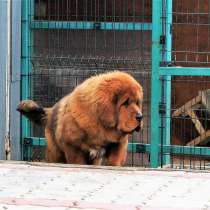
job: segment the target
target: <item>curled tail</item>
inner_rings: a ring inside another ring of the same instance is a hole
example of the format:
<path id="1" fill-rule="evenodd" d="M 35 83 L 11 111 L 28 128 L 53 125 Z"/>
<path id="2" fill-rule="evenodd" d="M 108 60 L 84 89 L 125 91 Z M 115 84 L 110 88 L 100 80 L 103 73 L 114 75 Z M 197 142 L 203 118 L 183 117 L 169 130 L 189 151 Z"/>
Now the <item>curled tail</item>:
<path id="1" fill-rule="evenodd" d="M 40 106 L 35 102 L 31 100 L 23 100 L 25 101 L 21 101 L 17 108 L 17 112 L 18 111 L 23 115 L 27 117 L 28 119 L 36 124 L 40 125 L 44 125 L 46 124 L 47 116 L 47 110 L 49 109 L 46 109 Z"/>

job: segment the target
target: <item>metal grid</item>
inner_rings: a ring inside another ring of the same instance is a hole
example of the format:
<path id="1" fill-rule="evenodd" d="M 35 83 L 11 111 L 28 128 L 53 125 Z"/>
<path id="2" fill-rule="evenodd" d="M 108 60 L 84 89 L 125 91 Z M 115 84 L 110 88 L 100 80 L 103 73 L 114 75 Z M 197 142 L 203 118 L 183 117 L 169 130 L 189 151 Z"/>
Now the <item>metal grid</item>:
<path id="1" fill-rule="evenodd" d="M 188 0 L 184 1 L 180 0 L 173 0 L 173 16 L 172 35 L 173 39 L 172 54 L 172 60 L 173 64 L 180 66 L 201 66 L 210 67 L 210 0 Z"/>
<path id="2" fill-rule="evenodd" d="M 85 69 L 93 68 L 97 65 L 98 68 L 112 68 L 116 67 L 121 68 L 127 64 L 127 68 L 132 68 L 136 65 L 141 65 L 141 71 L 150 71 L 150 58 L 151 36 L 151 31 L 127 31 L 105 30 L 66 30 L 58 29 L 56 30 L 38 29 L 34 31 L 34 49 L 32 57 L 32 61 L 34 65 L 34 68 L 43 67 L 47 68 L 66 67 L 78 66 L 80 68 Z"/>
<path id="3" fill-rule="evenodd" d="M 170 126 L 171 130 L 170 143 L 172 146 L 168 152 L 164 152 L 164 146 L 161 146 L 160 159 L 162 159 L 170 154 L 170 163 L 169 167 L 175 168 L 206 169 L 210 169 L 210 153 L 204 152 L 204 150 L 209 150 L 210 142 L 210 77 L 204 77 L 176 76 L 172 77 L 171 88 L 171 109 L 170 116 L 163 114 L 161 119 L 164 123 L 166 119 L 170 117 L 171 122 Z M 164 126 L 161 128 L 164 132 L 165 124 L 163 123 Z M 176 150 L 172 148 L 176 146 Z"/>
<path id="4" fill-rule="evenodd" d="M 53 1 L 47 0 L 35 0 L 35 13 L 31 11 L 33 22 L 32 20 L 31 27 L 34 28 L 34 37 L 32 58 L 40 62 L 45 65 L 49 64 L 53 67 L 61 63 L 69 67 L 72 63 L 78 62 L 79 67 L 81 63 L 85 62 L 85 67 L 92 63 L 103 64 L 103 65 L 117 63 L 142 64 L 141 71 L 150 69 L 149 65 L 151 58 L 150 54 L 151 40 L 151 32 L 143 29 L 148 26 L 146 23 L 151 23 L 151 1 L 138 1 L 134 0 L 130 1 L 126 0 L 121 1 L 117 0 L 105 0 L 101 1 L 97 0 L 72 0 L 74 1 L 67 0 Z"/>
<path id="5" fill-rule="evenodd" d="M 172 36 L 172 50 L 168 52 L 164 48 L 163 52 L 171 54 L 173 60 L 165 65 L 179 66 L 173 71 L 180 69 L 180 75 L 185 75 L 187 76 L 163 77 L 163 80 L 170 79 L 171 88 L 169 96 L 164 95 L 167 90 L 163 87 L 162 99 L 163 105 L 168 100 L 168 107 L 164 107 L 166 112 L 161 115 L 162 129 L 160 159 L 162 163 L 164 158 L 169 158 L 170 167 L 177 168 L 209 169 L 209 162 L 210 158 L 209 153 L 209 140 L 208 135 L 210 115 L 209 116 L 208 97 L 208 91 L 210 84 L 210 77 L 202 77 L 203 72 L 199 67 L 210 67 L 210 41 L 209 37 L 210 15 L 210 1 L 206 0 L 202 1 L 196 0 L 185 1 L 177 0 L 173 0 L 172 19 L 172 26 L 171 30 Z M 164 133 L 167 126 L 170 126 L 170 144 L 173 146 L 168 151 L 164 153 Z M 190 76 L 193 71 L 191 68 L 183 70 L 179 67 L 197 67 L 193 69 L 198 72 L 200 76 Z M 170 119 L 170 125 L 166 123 L 167 118 Z M 166 114 L 169 107 L 170 107 L 170 114 Z M 164 23 L 167 24 L 167 18 Z"/>
<path id="6" fill-rule="evenodd" d="M 209 144 L 207 136 L 208 132 L 209 116 L 207 107 L 199 106 L 194 107 L 185 114 L 181 110 L 178 116 L 174 115 L 183 105 L 186 110 L 186 103 L 198 95 L 208 90 L 209 77 L 191 77 L 189 72 L 197 71 L 202 76 L 202 69 L 196 68 L 187 73 L 181 67 L 181 74 L 189 76 L 173 78 L 171 87 L 170 72 L 161 77 L 158 72 L 157 81 L 153 81 L 153 90 L 156 95 L 150 103 L 151 87 L 150 77 L 151 69 L 151 48 L 152 44 L 151 21 L 151 1 L 139 0 L 113 0 L 89 0 L 53 0 L 36 0 L 30 6 L 30 21 L 29 25 L 31 30 L 29 64 L 31 71 L 29 75 L 22 75 L 30 85 L 30 97 L 45 106 L 51 106 L 86 78 L 94 74 L 117 69 L 128 72 L 134 76 L 143 86 L 145 91 L 144 106 L 144 130 L 129 137 L 131 143 L 140 143 L 135 147 L 129 147 L 127 165 L 150 166 L 150 153 L 153 167 L 170 163 L 170 167 L 204 169 L 209 168 Z M 172 65 L 179 66 L 210 67 L 210 59 L 209 29 L 210 21 L 210 0 L 189 0 L 185 1 L 173 0 L 173 11 L 168 13 L 171 1 L 152 1 L 158 8 L 162 2 L 162 14 L 153 14 L 161 19 L 162 25 L 155 21 L 153 25 L 153 34 L 158 34 L 153 41 L 153 49 L 162 49 L 162 57 L 156 54 L 153 58 L 154 62 L 153 73 L 161 63 L 162 68 Z M 34 139 L 25 139 L 25 160 L 42 160 L 43 149 L 44 145 L 38 137 L 34 145 Z M 43 137 L 43 131 L 32 126 L 30 136 Z M 159 110 L 150 116 L 150 105 Z M 170 132 L 172 146 L 168 145 L 167 136 Z M 164 84 L 159 89 L 159 76 L 163 79 Z M 162 102 L 159 107 L 159 95 L 162 91 Z M 170 47 L 170 32 L 172 32 L 172 51 Z M 170 15 L 173 16 L 172 29 L 170 23 Z M 155 119 L 152 123 L 153 133 L 150 124 L 150 118 Z M 156 118 L 160 113 L 160 124 Z M 203 139 L 202 144 L 196 143 Z M 150 137 L 154 133 L 159 135 Z M 150 138 L 152 138 L 152 143 L 150 146 Z M 161 13 L 160 8 L 156 10 Z M 209 75 L 206 68 L 205 73 Z"/>
<path id="7" fill-rule="evenodd" d="M 140 22 L 151 22 L 151 0 L 147 1 L 143 0 L 131 0 L 133 1 L 125 0 L 66 0 L 35 0 L 35 20 L 42 20 L 73 21 L 112 21 L 117 22 L 115 21 L 121 22 L 125 21 Z"/>
<path id="8" fill-rule="evenodd" d="M 120 70 L 125 71 L 131 74 L 143 85 L 144 90 L 144 129 L 140 133 L 136 133 L 130 137 L 130 142 L 136 142 L 149 143 L 150 135 L 150 83 L 151 61 L 151 1 L 123 0 L 124 1 L 98 0 L 53 0 L 35 0 L 35 2 L 31 1 L 30 8 L 30 26 L 31 30 L 29 63 L 31 70 L 29 75 L 22 74 L 22 79 L 28 81 L 30 88 L 30 92 L 29 97 L 44 106 L 51 106 L 65 95 L 73 90 L 75 86 L 92 75 L 113 70 Z M 33 139 L 27 138 L 24 140 L 25 160 L 42 160 L 44 146 L 38 137 L 34 147 Z M 149 155 L 136 153 L 132 148 L 129 151 L 127 165 L 149 166 Z M 43 130 L 31 124 L 30 136 L 39 137 L 44 137 Z M 40 146 L 40 151 L 37 147 Z"/>

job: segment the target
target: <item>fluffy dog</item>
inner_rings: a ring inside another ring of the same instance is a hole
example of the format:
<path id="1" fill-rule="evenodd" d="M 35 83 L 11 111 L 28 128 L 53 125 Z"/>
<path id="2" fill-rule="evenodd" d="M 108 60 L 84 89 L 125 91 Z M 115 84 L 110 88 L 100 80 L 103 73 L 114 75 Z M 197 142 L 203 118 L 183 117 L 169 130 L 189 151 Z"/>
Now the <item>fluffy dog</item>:
<path id="1" fill-rule="evenodd" d="M 128 135 L 134 131 L 138 131 L 142 126 L 142 109 L 143 91 L 141 85 L 130 75 L 126 73 L 118 71 L 114 71 L 94 76 L 86 80 L 75 88 L 73 92 L 63 98 L 51 108 L 43 108 L 31 100 L 22 101 L 17 108 L 19 112 L 27 117 L 32 121 L 45 127 L 45 134 L 47 141 L 46 158 L 48 162 L 62 162 L 78 164 L 93 164 L 98 165 L 103 164 L 107 165 L 122 166 L 125 162 L 127 153 Z"/>

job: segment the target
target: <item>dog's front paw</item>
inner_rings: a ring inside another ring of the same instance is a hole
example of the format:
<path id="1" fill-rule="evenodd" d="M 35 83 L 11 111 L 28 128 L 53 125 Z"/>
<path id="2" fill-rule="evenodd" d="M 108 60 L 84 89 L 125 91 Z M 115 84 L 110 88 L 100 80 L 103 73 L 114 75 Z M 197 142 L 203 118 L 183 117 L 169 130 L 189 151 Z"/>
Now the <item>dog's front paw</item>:
<path id="1" fill-rule="evenodd" d="M 105 150 L 106 149 L 102 148 L 98 150 L 96 149 L 90 149 L 89 154 L 90 159 L 93 160 L 97 158 L 102 158 L 105 154 Z"/>

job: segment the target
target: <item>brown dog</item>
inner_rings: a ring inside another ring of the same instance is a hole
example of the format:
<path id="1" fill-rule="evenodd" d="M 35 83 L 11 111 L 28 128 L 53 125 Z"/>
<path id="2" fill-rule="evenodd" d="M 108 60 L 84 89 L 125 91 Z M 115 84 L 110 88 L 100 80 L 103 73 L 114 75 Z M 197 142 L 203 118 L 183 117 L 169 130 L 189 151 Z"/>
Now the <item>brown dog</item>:
<path id="1" fill-rule="evenodd" d="M 122 166 L 125 162 L 127 153 L 128 135 L 134 131 L 138 131 L 142 125 L 142 109 L 143 91 L 141 86 L 133 77 L 126 73 L 115 71 L 91 77 L 75 88 L 73 92 L 63 98 L 51 108 L 43 108 L 37 105 L 34 101 L 28 100 L 21 102 L 17 109 L 24 115 L 36 123 L 45 126 L 45 135 L 47 139 L 47 144 L 46 157 L 49 162 L 64 162 L 78 164 L 102 164 L 102 157 L 105 165 L 109 165 Z"/>

